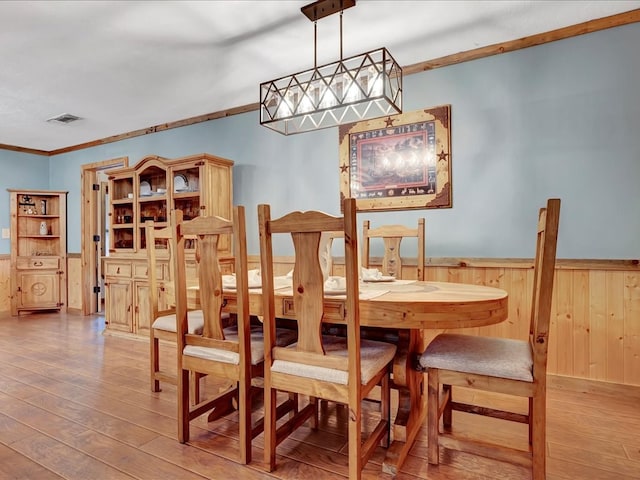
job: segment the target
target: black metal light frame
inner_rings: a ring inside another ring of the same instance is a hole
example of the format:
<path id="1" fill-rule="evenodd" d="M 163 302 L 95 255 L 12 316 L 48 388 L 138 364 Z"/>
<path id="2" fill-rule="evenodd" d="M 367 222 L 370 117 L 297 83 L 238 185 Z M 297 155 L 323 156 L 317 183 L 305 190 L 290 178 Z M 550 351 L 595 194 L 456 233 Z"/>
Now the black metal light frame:
<path id="1" fill-rule="evenodd" d="M 314 23 L 314 68 L 262 83 L 260 87 L 260 124 L 286 135 L 300 133 L 402 112 L 402 69 L 385 47 L 347 58 L 342 56 L 342 10 L 355 5 L 355 0 L 320 0 L 302 8 L 302 12 Z M 340 60 L 320 66 L 316 65 L 317 41 L 317 20 L 340 11 Z"/>

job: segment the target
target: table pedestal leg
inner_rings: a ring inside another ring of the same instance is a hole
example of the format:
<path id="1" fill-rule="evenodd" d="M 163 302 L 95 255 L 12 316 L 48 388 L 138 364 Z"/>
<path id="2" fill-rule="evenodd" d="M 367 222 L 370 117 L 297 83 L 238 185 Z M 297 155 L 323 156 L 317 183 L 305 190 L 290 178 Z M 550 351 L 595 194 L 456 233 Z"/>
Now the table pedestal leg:
<path id="1" fill-rule="evenodd" d="M 393 475 L 397 474 L 414 442 L 416 435 L 423 424 L 426 416 L 426 397 L 423 390 L 424 384 L 423 373 L 414 370 L 412 356 L 418 352 L 422 352 L 424 345 L 421 332 L 417 330 L 401 330 L 399 334 L 398 351 L 394 360 L 393 371 L 393 381 L 398 390 L 398 409 L 393 426 L 393 441 L 387 451 L 383 465 L 383 472 Z"/>

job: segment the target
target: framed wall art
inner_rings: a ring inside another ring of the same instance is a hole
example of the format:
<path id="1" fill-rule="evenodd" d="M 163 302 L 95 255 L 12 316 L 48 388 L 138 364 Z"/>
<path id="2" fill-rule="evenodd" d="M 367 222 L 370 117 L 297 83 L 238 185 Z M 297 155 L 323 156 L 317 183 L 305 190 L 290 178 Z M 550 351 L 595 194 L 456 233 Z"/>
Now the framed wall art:
<path id="1" fill-rule="evenodd" d="M 339 127 L 339 148 L 340 190 L 341 198 L 352 197 L 356 199 L 357 209 L 361 211 L 382 211 L 411 209 L 450 208 L 452 204 L 451 179 L 450 104 L 431 108 L 344 125 Z"/>

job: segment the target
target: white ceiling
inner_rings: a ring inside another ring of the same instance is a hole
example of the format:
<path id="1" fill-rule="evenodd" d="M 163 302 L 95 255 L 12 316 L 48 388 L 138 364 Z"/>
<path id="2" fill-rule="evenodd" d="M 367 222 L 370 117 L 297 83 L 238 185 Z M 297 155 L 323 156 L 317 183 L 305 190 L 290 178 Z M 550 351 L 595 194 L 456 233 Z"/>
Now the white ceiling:
<path id="1" fill-rule="evenodd" d="M 313 24 L 299 10 L 312 1 L 291 0 L 165 1 L 0 1 L 0 144 L 50 151 L 145 128 L 258 102 L 259 83 L 313 67 Z M 356 6 L 343 12 L 344 57 L 386 46 L 399 64 L 404 66 L 640 8 L 640 1 L 550 1 L 358 0 Z M 318 65 L 339 59 L 339 15 L 318 20 Z M 67 126 L 45 121 L 64 112 L 84 118 Z"/>

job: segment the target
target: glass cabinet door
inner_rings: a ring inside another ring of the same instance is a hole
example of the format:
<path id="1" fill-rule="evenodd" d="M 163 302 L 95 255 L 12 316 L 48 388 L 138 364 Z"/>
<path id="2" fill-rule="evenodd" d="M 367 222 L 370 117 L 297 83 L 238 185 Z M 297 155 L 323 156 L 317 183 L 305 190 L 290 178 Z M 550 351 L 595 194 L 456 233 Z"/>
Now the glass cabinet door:
<path id="1" fill-rule="evenodd" d="M 136 194 L 134 190 L 134 178 L 130 174 L 129 176 L 117 177 L 111 178 L 110 186 L 111 206 L 111 222 L 110 249 L 115 250 L 132 250 L 134 246 L 135 208 Z"/>
<path id="2" fill-rule="evenodd" d="M 149 220 L 153 220 L 158 227 L 164 227 L 168 225 L 167 190 L 167 170 L 156 165 L 152 165 L 147 168 L 139 172 L 139 200 L 138 204 L 139 210 L 139 222 L 138 226 L 139 230 L 139 242 L 138 249 L 146 249 L 145 221 Z"/>
<path id="3" fill-rule="evenodd" d="M 182 210 L 184 219 L 187 220 L 194 218 L 200 215 L 201 198 L 200 191 L 200 167 L 196 165 L 188 166 L 185 165 L 184 168 L 173 168 L 172 186 L 174 203 L 175 210 Z"/>

